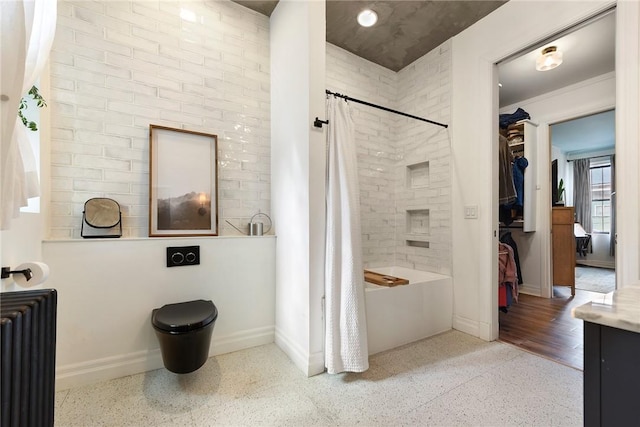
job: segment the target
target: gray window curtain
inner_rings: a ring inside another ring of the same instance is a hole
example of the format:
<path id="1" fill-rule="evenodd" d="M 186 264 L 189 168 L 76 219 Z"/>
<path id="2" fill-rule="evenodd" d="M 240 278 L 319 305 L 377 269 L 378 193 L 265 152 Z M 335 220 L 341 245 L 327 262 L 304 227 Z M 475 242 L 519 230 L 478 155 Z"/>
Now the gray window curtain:
<path id="1" fill-rule="evenodd" d="M 611 169 L 611 199 L 610 203 L 611 207 L 610 216 L 610 234 L 609 255 L 613 257 L 615 256 L 616 226 L 616 200 L 617 202 L 615 179 L 615 155 L 611 155 L 610 159 Z"/>
<path id="2" fill-rule="evenodd" d="M 589 159 L 578 159 L 574 161 L 574 170 L 573 174 L 574 180 L 574 203 L 576 216 L 575 220 L 580 223 L 587 233 L 592 233 L 591 204 L 591 184 L 590 163 Z"/>

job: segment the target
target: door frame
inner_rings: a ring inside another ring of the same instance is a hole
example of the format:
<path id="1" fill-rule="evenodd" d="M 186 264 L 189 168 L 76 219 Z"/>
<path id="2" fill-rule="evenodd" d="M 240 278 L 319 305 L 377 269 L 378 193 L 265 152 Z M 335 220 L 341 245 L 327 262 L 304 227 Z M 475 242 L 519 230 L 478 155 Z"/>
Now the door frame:
<path id="1" fill-rule="evenodd" d="M 605 101 L 604 99 L 602 105 L 605 109 L 596 109 L 596 111 L 589 111 L 593 108 L 586 108 L 587 113 L 568 118 L 564 118 L 564 115 L 559 116 L 560 118 L 556 120 L 554 116 L 550 116 L 548 126 L 548 146 L 549 154 L 551 154 L 552 148 L 552 141 L 551 126 L 565 122 L 578 119 L 596 114 L 602 113 L 613 110 L 617 114 L 614 100 L 612 107 L 608 108 L 606 106 L 612 104 Z M 551 243 L 552 235 L 550 232 L 549 237 L 549 253 L 548 251 L 549 274 L 544 276 L 548 279 L 543 285 L 543 294 L 553 298 L 553 283 L 552 279 L 553 268 L 551 248 Z M 551 203 L 547 200 L 549 207 L 549 217 L 551 217 L 552 208 Z M 614 137 L 614 154 L 617 145 Z M 549 171 L 548 179 L 551 180 L 551 172 Z M 552 181 L 549 181 L 550 183 L 549 189 L 551 190 Z M 552 159 L 550 155 L 549 160 L 549 165 Z M 615 177 L 617 187 L 617 174 Z M 616 199 L 616 211 L 617 209 L 617 197 Z M 550 199 L 550 193 L 547 199 Z"/>
<path id="2" fill-rule="evenodd" d="M 498 316 L 497 249 L 498 199 L 496 174 L 498 126 L 496 117 L 498 113 L 496 63 L 530 45 L 616 5 L 616 1 L 570 2 L 549 2 L 543 7 L 535 2 L 509 2 L 454 38 L 452 42 L 452 93 L 451 108 L 452 214 L 451 221 L 453 242 L 452 261 L 454 304 L 453 328 L 488 341 L 497 339 L 499 331 Z M 619 287 L 640 282 L 640 222 L 639 218 L 640 172 L 636 166 L 640 161 L 640 129 L 636 118 L 640 115 L 640 50 L 638 21 L 640 16 L 640 3 L 621 1 L 617 3 L 616 26 L 616 139 L 617 163 L 618 183 L 617 194 L 624 204 L 618 203 L 617 221 L 618 229 L 616 267 Z M 478 205 L 478 219 L 466 220 L 463 214 L 467 205 Z M 515 21 L 513 16 L 525 14 L 531 19 Z"/>
<path id="3" fill-rule="evenodd" d="M 542 292 L 541 296 L 547 298 L 553 298 L 553 276 L 552 253 L 552 236 L 551 217 L 552 213 L 551 192 L 551 149 L 552 145 L 551 128 L 552 125 L 596 114 L 612 110 L 616 111 L 616 121 L 618 120 L 615 99 L 613 103 L 606 99 L 602 99 L 602 103 L 586 106 L 580 106 L 570 112 L 564 112 L 560 114 L 553 114 L 545 118 L 543 134 L 538 136 L 538 142 L 546 146 L 547 158 L 543 160 L 547 173 L 543 175 L 546 179 L 547 194 L 541 194 L 545 204 L 543 208 L 547 214 L 547 219 L 549 227 L 542 245 L 548 249 L 544 253 L 546 261 L 545 273 L 543 276 L 546 280 L 541 284 Z M 616 175 L 616 186 L 618 180 Z"/>

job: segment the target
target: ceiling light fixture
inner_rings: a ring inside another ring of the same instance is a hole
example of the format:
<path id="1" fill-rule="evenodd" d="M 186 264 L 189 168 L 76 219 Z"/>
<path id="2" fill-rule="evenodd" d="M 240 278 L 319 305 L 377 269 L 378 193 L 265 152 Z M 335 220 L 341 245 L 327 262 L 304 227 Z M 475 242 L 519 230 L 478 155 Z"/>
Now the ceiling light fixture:
<path id="1" fill-rule="evenodd" d="M 369 9 L 365 9 L 358 14 L 357 20 L 360 25 L 364 27 L 370 27 L 374 25 L 378 19 L 378 14 L 374 11 Z"/>
<path id="2" fill-rule="evenodd" d="M 545 71 L 553 69 L 559 66 L 563 61 L 563 56 L 562 52 L 558 51 L 556 46 L 550 46 L 542 50 L 542 51 L 536 60 L 536 70 L 541 71 Z"/>

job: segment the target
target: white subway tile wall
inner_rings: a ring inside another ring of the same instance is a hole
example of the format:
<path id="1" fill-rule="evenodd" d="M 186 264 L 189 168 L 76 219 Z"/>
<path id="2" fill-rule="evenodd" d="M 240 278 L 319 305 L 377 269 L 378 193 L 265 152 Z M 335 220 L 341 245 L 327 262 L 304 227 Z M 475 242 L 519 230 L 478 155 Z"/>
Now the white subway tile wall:
<path id="1" fill-rule="evenodd" d="M 270 208 L 270 106 L 269 19 L 229 1 L 59 1 L 58 24 L 51 56 L 51 117 L 52 125 L 50 239 L 79 238 L 84 201 L 92 197 L 112 197 L 120 203 L 123 211 L 123 236 L 128 237 L 148 237 L 149 159 L 149 125 L 154 124 L 218 135 L 219 230 L 221 234 L 238 234 L 225 220 L 245 228 L 251 216 L 259 211 L 268 213 Z"/>
<path id="2" fill-rule="evenodd" d="M 399 230 L 406 228 L 406 211 L 428 210 L 428 248 L 410 246 L 402 233 L 396 234 L 397 250 L 395 260 L 395 265 L 451 275 L 451 248 L 452 244 L 451 207 L 450 130 L 445 128 L 403 117 L 397 124 L 397 154 L 400 160 L 397 168 L 396 191 L 397 224 Z M 405 68 L 398 73 L 398 110 L 403 111 L 441 123 L 450 124 L 451 110 L 450 96 L 451 90 L 451 41 L 449 40 Z M 407 175 L 412 165 L 418 167 L 428 161 L 428 185 L 418 188 L 408 185 Z"/>
<path id="3" fill-rule="evenodd" d="M 392 264 L 396 254 L 396 211 L 395 202 L 396 176 L 395 169 L 399 159 L 396 153 L 396 134 L 395 129 L 399 116 L 353 102 L 350 105 L 355 127 L 359 174 L 363 260 L 365 267 L 382 266 Z M 329 90 L 380 105 L 395 108 L 397 95 L 397 73 L 367 61 L 331 44 L 327 44 L 326 70 L 327 86 Z"/>
<path id="4" fill-rule="evenodd" d="M 148 236 L 149 123 L 217 134 L 219 163 L 219 223 L 221 234 L 238 234 L 225 220 L 242 228 L 257 211 L 270 212 L 270 126 L 269 19 L 229 1 L 161 1 L 60 2 L 58 26 L 51 57 L 51 112 L 52 118 L 50 239 L 79 238 L 83 203 L 91 197 L 112 197 L 122 205 L 124 237 Z M 392 264 L 450 274 L 451 231 L 450 162 L 449 132 L 442 128 L 352 103 L 358 149 L 364 261 L 367 267 Z M 449 41 L 397 74 L 334 46 L 327 44 L 327 89 L 446 123 L 450 117 L 450 46 Z M 428 248 L 409 246 L 405 239 L 407 210 L 429 210 Z M 420 176 L 421 186 L 409 186 L 407 176 L 412 165 L 428 164 L 428 176 Z"/>
<path id="5" fill-rule="evenodd" d="M 450 137 L 447 129 L 351 102 L 353 118 L 355 122 L 359 167 L 364 267 L 395 265 L 446 274 L 451 274 L 451 206 Z M 450 118 L 450 41 L 445 43 L 398 73 L 393 72 L 356 56 L 331 44 L 327 44 L 327 88 L 333 91 L 447 124 Z M 420 230 L 419 245 L 407 243 L 408 212 L 428 211 L 428 227 Z M 421 175 L 410 176 L 411 171 L 420 171 Z"/>

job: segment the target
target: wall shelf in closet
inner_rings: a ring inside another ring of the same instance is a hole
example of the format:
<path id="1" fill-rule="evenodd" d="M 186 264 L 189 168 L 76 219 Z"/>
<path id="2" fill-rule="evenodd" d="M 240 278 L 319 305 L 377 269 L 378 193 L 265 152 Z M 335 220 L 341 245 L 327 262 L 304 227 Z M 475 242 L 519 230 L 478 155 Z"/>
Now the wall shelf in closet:
<path id="1" fill-rule="evenodd" d="M 529 120 L 524 120 L 511 125 L 508 132 L 511 132 L 512 137 L 507 140 L 514 156 L 522 156 L 527 159 L 528 165 L 524 173 L 524 198 L 522 219 L 522 231 L 527 232 L 532 232 L 536 231 L 537 178 L 536 170 L 538 169 L 537 160 L 537 124 Z"/>
<path id="2" fill-rule="evenodd" d="M 524 141 L 521 142 L 509 143 L 509 147 L 513 150 L 517 151 L 519 150 L 523 150 L 525 145 Z"/>
<path id="3" fill-rule="evenodd" d="M 502 222 L 499 222 L 499 228 L 502 229 L 518 229 L 522 230 L 524 226 L 524 221 L 521 219 L 517 220 L 515 220 L 508 225 Z"/>

